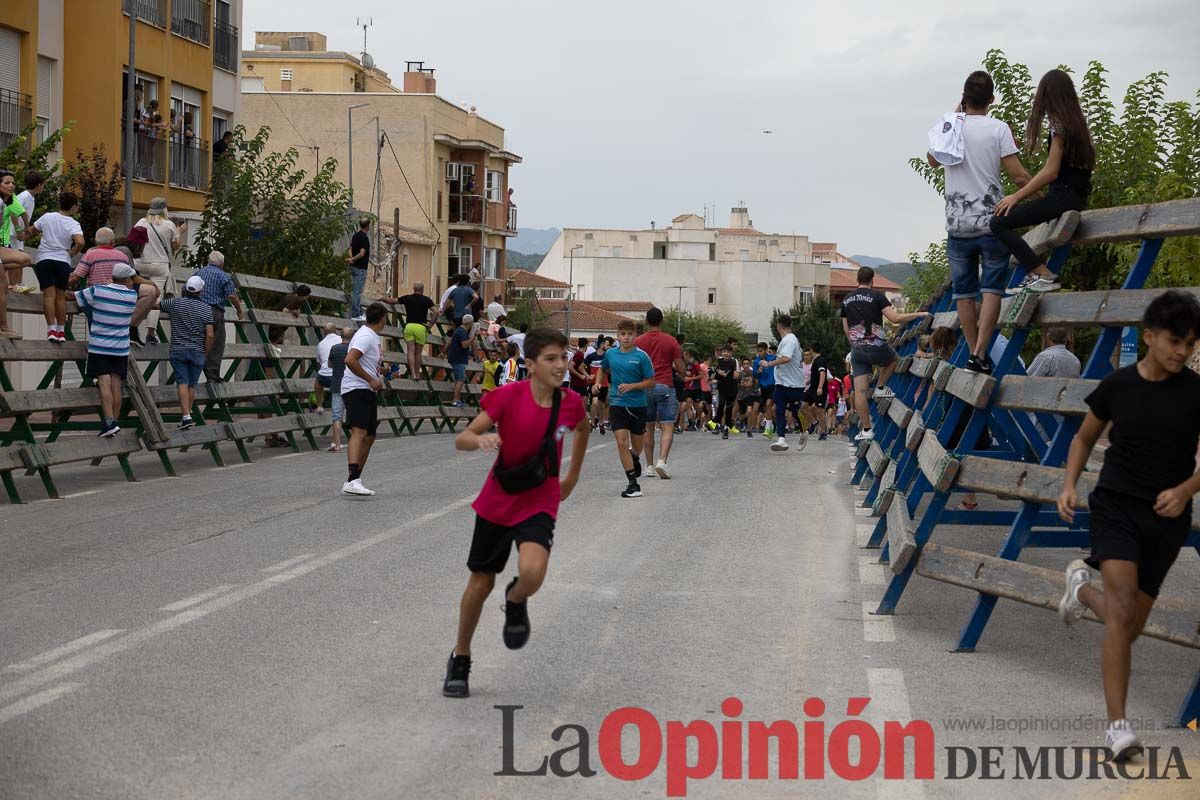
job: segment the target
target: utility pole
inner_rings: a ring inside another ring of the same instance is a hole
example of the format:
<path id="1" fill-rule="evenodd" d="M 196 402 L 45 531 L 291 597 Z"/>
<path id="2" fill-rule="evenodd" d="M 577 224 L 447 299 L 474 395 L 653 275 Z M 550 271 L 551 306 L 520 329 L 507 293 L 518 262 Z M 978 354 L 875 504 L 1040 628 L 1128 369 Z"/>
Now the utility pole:
<path id="1" fill-rule="evenodd" d="M 129 47 L 126 83 L 125 124 L 125 144 L 122 158 L 124 162 L 124 192 L 123 217 L 124 231 L 132 229 L 133 219 L 132 197 L 133 193 L 133 175 L 135 155 L 135 139 L 136 131 L 134 117 L 136 108 L 134 96 L 136 87 L 136 78 L 135 74 L 137 2 L 129 3 Z"/>
<path id="2" fill-rule="evenodd" d="M 566 306 L 565 311 L 565 334 L 569 342 L 571 334 L 571 322 L 572 304 L 575 287 L 573 281 L 573 259 L 575 250 L 585 248 L 582 244 L 571 248 L 569 255 L 569 286 Z"/>
<path id="3" fill-rule="evenodd" d="M 674 288 L 678 290 L 679 298 L 677 309 L 677 333 L 681 333 L 682 309 L 682 290 L 686 288 L 694 288 L 687 285 L 671 285 L 663 288 Z"/>
<path id="4" fill-rule="evenodd" d="M 381 257 L 380 240 L 382 190 L 381 179 L 381 156 L 383 141 L 381 133 L 379 115 L 375 115 L 375 123 L 377 152 L 374 194 L 376 199 L 376 206 L 373 210 L 375 217 L 375 232 L 373 248 L 377 259 Z"/>

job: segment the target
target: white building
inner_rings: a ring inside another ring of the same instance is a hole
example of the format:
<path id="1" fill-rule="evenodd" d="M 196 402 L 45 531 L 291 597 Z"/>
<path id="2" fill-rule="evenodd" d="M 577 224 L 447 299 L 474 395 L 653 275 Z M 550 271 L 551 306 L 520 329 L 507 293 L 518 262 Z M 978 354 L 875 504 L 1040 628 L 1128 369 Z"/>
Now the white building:
<path id="1" fill-rule="evenodd" d="M 755 230 L 746 208 L 733 208 L 729 228 L 707 228 L 702 217 L 694 214 L 679 215 L 667 229 L 631 230 L 565 229 L 542 261 L 536 274 L 571 284 L 576 298 L 583 301 L 649 300 L 664 309 L 676 308 L 695 313 L 718 314 L 740 321 L 746 331 L 756 332 L 763 339 L 775 336 L 768 328 L 773 308 L 787 309 L 802 297 L 829 296 L 829 265 L 814 263 L 808 236 L 769 234 Z"/>

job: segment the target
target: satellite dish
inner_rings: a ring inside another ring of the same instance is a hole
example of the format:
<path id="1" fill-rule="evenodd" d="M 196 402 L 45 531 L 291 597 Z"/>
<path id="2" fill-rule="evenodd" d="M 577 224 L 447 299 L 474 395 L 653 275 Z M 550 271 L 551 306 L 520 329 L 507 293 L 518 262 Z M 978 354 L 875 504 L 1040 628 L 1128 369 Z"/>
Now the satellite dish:
<path id="1" fill-rule="evenodd" d="M 372 56 L 368 53 L 364 52 L 362 56 L 362 64 L 365 69 L 373 69 L 375 66 L 375 62 Z"/>

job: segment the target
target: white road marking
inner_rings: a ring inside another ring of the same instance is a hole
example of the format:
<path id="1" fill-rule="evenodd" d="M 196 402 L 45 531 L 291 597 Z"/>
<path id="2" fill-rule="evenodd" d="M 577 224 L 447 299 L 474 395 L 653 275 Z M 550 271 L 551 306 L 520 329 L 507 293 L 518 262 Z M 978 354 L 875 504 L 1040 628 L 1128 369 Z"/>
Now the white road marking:
<path id="1" fill-rule="evenodd" d="M 314 557 L 315 553 L 306 553 L 277 563 L 263 568 L 260 571 L 264 573 L 269 573 L 283 570 Z"/>
<path id="2" fill-rule="evenodd" d="M 882 585 L 886 583 L 886 578 L 885 573 L 888 568 L 884 565 L 879 563 L 876 556 L 860 556 L 858 557 L 859 575 L 860 583 L 867 585 Z"/>
<path id="3" fill-rule="evenodd" d="M 5 672 L 23 672 L 33 670 L 71 654 L 106 640 L 125 631 L 122 629 L 114 629 L 97 631 L 37 655 L 25 661 L 5 666 Z"/>
<path id="4" fill-rule="evenodd" d="M 855 512 L 856 516 L 871 516 L 873 511 L 872 507 L 865 507 L 855 506 Z"/>
<path id="5" fill-rule="evenodd" d="M 104 659 L 151 640 L 178 627 L 255 596 L 290 580 L 342 560 L 458 510 L 470 504 L 476 498 L 473 494 L 447 505 L 438 511 L 423 515 L 396 527 L 350 544 L 321 557 L 307 561 L 294 568 L 203 602 L 178 614 L 148 625 L 17 680 L 0 686 L 0 703 L 8 702 L 30 691 L 70 675 Z"/>
<path id="6" fill-rule="evenodd" d="M 90 495 L 99 493 L 103 490 L 98 489 L 90 490 L 78 492 L 62 496 L 62 499 L 72 499 L 76 498 Z"/>
<path id="7" fill-rule="evenodd" d="M 219 585 L 217 587 L 160 607 L 160 611 L 172 612 L 181 611 L 185 609 L 199 604 L 236 587 L 236 585 Z"/>
<path id="8" fill-rule="evenodd" d="M 864 715 L 880 729 L 885 721 L 907 722 L 912 719 L 909 699 L 902 670 L 893 668 L 866 668 L 871 702 Z M 885 780 L 877 774 L 875 781 L 878 798 L 889 800 L 893 798 L 925 798 L 924 782 L 913 780 Z M 911 774 L 911 763 L 906 763 L 906 773 Z"/>
<path id="9" fill-rule="evenodd" d="M 890 615 L 874 615 L 873 613 L 878 607 L 878 601 L 863 601 L 862 606 L 864 640 L 870 642 L 895 642 L 895 634 L 893 621 Z"/>
<path id="10" fill-rule="evenodd" d="M 875 523 L 856 523 L 856 542 L 858 547 L 862 548 L 866 547 L 873 532 L 875 527 Z"/>
<path id="11" fill-rule="evenodd" d="M 27 697 L 6 707 L 0 708 L 0 725 L 16 717 L 34 710 L 55 701 L 61 697 L 83 687 L 83 683 L 67 682 Z"/>

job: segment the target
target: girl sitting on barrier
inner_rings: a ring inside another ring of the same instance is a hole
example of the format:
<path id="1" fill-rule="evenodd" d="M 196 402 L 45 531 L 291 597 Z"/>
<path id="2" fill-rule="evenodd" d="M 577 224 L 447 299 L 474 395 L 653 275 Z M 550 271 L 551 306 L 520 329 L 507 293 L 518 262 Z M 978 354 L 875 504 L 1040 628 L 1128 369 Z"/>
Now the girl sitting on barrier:
<path id="1" fill-rule="evenodd" d="M 1095 164 L 1095 149 L 1072 80 L 1066 72 L 1055 68 L 1044 75 L 1038 86 L 1026 130 L 1026 149 L 1031 155 L 1039 147 L 1043 122 L 1048 126 L 1047 159 L 1041 170 L 1024 186 L 996 204 L 990 226 L 992 234 L 1006 245 L 1027 273 L 1023 282 L 1009 293 L 1024 290 L 1047 292 L 1061 288 L 1057 278 L 1016 231 L 1055 219 L 1070 210 L 1081 211 L 1086 207 L 1091 188 L 1091 177 Z M 1045 195 L 1029 200 L 1044 187 L 1049 187 Z"/>

